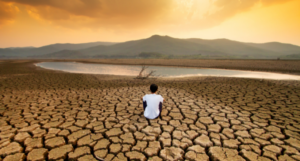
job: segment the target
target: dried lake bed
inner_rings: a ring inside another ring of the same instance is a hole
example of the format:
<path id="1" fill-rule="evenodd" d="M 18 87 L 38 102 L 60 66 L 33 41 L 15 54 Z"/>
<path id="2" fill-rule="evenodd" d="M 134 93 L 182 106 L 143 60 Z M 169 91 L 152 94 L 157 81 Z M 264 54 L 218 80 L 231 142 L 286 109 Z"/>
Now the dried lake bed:
<path id="1" fill-rule="evenodd" d="M 200 77 L 184 79 L 173 79 L 137 80 L 127 77 L 92 74 L 67 73 L 43 69 L 33 65 L 39 62 L 27 60 L 29 61 L 2 61 L 0 69 L 0 155 L 2 160 L 97 160 L 101 159 L 108 160 L 257 160 L 300 160 L 300 109 L 300 86 L 299 81 L 287 80 L 268 80 L 222 77 Z M 159 85 L 159 92 L 166 100 L 163 105 L 162 116 L 155 120 L 146 120 L 143 116 L 142 102 L 139 98 L 149 92 L 149 86 L 152 82 Z"/>

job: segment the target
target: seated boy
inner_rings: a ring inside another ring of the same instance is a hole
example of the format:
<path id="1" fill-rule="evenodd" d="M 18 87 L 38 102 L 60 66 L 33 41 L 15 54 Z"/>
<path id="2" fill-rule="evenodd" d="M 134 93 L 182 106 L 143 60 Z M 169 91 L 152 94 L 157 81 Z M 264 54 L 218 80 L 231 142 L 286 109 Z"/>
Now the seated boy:
<path id="1" fill-rule="evenodd" d="M 142 100 L 143 98 L 144 115 L 147 119 L 155 119 L 160 116 L 162 109 L 162 104 L 164 100 L 164 99 L 161 95 L 157 95 L 156 93 L 158 89 L 158 86 L 154 84 L 153 83 L 150 87 L 150 90 L 152 94 L 148 94 L 143 97 Z"/>

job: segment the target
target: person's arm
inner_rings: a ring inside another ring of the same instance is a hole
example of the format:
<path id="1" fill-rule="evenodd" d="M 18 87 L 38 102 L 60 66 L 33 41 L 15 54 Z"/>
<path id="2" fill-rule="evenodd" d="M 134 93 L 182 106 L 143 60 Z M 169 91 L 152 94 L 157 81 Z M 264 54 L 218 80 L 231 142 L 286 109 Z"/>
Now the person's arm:
<path id="1" fill-rule="evenodd" d="M 144 111 L 146 109 L 147 105 L 147 103 L 145 99 L 145 95 L 143 98 L 142 96 L 143 105 Z"/>

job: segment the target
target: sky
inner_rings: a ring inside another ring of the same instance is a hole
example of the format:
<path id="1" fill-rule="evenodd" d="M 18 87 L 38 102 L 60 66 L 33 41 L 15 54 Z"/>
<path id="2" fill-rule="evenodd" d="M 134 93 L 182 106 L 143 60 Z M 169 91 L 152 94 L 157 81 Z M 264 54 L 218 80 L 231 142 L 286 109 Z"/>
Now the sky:
<path id="1" fill-rule="evenodd" d="M 0 48 L 13 47 L 21 47 L 32 46 L 37 47 L 57 43 L 80 43 L 101 41 L 108 42 L 120 42 L 146 38 L 156 34 L 169 36 L 179 38 L 192 38 L 213 39 L 224 38 L 238 41 L 259 43 L 270 42 L 279 42 L 295 44 L 300 46 L 300 0 L 0 0 Z"/>

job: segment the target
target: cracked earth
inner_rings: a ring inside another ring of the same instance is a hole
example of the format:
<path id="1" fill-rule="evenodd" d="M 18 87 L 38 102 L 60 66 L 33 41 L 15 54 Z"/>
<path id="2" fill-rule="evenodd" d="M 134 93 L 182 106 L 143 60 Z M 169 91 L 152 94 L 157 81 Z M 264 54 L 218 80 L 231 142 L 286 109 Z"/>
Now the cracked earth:
<path id="1" fill-rule="evenodd" d="M 272 81 L 230 78 L 197 78 L 186 80 L 134 80 L 130 78 L 105 79 L 111 76 L 72 74 L 52 71 L 35 68 L 28 63 L 15 63 L 7 62 L 0 65 L 0 160 L 9 161 L 25 160 L 29 161 L 58 160 L 73 160 L 84 161 L 103 160 L 107 161 L 130 160 L 171 160 L 228 161 L 263 161 L 274 160 L 285 161 L 300 160 L 300 87 L 299 82 L 285 81 Z M 141 97 L 149 92 L 149 85 L 154 82 L 159 86 L 158 94 L 162 95 L 165 99 L 161 116 L 154 120 L 148 120 L 144 118 Z"/>

